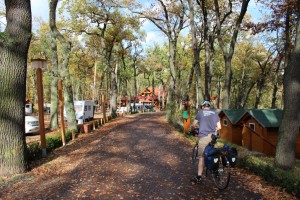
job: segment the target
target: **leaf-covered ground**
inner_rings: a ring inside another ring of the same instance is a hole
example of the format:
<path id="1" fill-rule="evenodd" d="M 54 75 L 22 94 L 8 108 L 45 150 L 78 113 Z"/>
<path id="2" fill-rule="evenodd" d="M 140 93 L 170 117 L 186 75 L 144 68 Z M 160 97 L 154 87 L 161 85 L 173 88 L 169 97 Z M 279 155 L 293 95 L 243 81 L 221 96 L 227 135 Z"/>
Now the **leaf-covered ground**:
<path id="1" fill-rule="evenodd" d="M 288 194 L 282 189 L 266 183 L 260 178 L 242 169 L 234 169 L 230 184 L 226 190 L 219 191 L 208 177 L 199 184 L 192 184 L 189 179 L 193 174 L 191 160 L 191 154 L 192 144 L 166 123 L 163 113 L 148 113 L 146 114 L 129 115 L 109 122 L 92 133 L 79 135 L 79 138 L 64 147 L 53 152 L 44 159 L 31 164 L 32 170 L 27 173 L 11 178 L 0 184 L 0 199 L 111 199 L 229 199 L 296 199 L 292 195 Z"/>

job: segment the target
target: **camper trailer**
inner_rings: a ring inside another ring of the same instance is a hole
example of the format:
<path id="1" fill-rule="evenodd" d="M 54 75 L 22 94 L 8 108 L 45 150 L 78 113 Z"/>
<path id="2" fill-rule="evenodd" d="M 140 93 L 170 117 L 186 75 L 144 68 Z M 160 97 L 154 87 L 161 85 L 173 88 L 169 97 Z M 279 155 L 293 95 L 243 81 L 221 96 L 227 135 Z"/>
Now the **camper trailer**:
<path id="1" fill-rule="evenodd" d="M 76 119 L 78 122 L 80 124 L 86 121 L 88 121 L 94 118 L 94 105 L 93 101 L 86 100 L 83 100 L 79 101 L 74 101 L 74 106 Z M 64 108 L 64 116 L 66 120 L 66 111 Z"/>

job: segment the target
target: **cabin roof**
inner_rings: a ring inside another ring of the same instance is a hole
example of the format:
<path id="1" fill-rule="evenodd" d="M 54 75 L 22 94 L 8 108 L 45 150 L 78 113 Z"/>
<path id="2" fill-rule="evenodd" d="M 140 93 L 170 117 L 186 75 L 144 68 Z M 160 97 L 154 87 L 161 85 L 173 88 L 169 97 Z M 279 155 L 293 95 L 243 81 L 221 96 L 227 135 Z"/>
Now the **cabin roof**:
<path id="1" fill-rule="evenodd" d="M 235 125 L 242 117 L 247 111 L 247 109 L 224 109 L 226 110 L 222 110 L 219 114 L 220 118 L 222 115 L 226 115 L 227 116 L 231 123 Z"/>
<path id="2" fill-rule="evenodd" d="M 265 128 L 275 128 L 279 127 L 282 119 L 282 115 L 283 111 L 280 109 L 253 109 L 246 112 L 250 115 L 261 125 Z"/>

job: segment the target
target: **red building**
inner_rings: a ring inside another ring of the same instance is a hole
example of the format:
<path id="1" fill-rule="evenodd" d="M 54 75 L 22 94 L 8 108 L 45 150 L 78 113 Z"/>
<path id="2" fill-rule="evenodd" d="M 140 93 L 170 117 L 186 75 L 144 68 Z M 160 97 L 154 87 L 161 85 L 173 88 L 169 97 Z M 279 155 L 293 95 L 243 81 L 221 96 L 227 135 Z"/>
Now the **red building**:
<path id="1" fill-rule="evenodd" d="M 154 94 L 152 88 L 144 88 L 141 92 L 140 91 L 136 97 L 137 98 L 131 97 L 130 98 L 130 103 L 133 104 L 135 99 L 136 106 L 137 105 L 143 107 L 146 105 L 152 105 L 152 103 L 154 104 L 155 110 L 160 110 L 164 108 L 166 104 L 167 94 L 167 92 L 162 89 L 156 88 L 154 88 Z M 121 100 L 121 107 L 126 107 L 129 100 L 127 97 L 122 97 Z"/>

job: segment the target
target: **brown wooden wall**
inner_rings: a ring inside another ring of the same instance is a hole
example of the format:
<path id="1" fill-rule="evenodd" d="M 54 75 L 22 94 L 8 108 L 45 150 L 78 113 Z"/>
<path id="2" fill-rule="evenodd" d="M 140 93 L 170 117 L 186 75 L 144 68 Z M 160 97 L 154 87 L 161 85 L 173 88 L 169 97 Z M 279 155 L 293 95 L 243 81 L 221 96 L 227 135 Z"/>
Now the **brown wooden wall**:
<path id="1" fill-rule="evenodd" d="M 221 138 L 228 141 L 238 145 L 242 145 L 242 131 L 243 127 L 239 125 L 233 125 L 230 120 L 229 120 L 227 116 L 223 116 L 220 120 L 221 126 L 220 135 L 221 133 Z M 227 126 L 224 126 L 224 119 L 228 120 L 227 121 Z"/>
<path id="2" fill-rule="evenodd" d="M 232 133 L 231 135 L 232 129 L 232 124 L 228 118 L 227 116 L 223 116 L 220 120 L 221 126 L 220 135 L 221 133 L 221 138 L 223 139 L 231 142 L 232 140 L 231 141 L 232 135 L 231 137 Z M 227 126 L 224 126 L 224 120 L 227 120 Z"/>
<path id="3" fill-rule="evenodd" d="M 242 145 L 250 150 L 259 152 L 263 153 L 268 156 L 274 157 L 276 153 L 276 148 L 278 137 L 278 128 L 264 128 L 257 123 L 254 119 L 249 119 L 244 125 L 244 127 L 242 131 Z M 295 153 L 297 158 L 300 158 L 300 131 L 297 139 Z M 255 131 L 251 130 L 249 127 L 249 123 L 255 123 Z"/>

